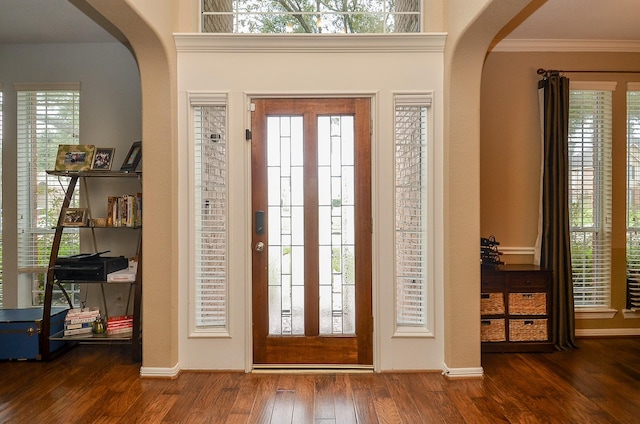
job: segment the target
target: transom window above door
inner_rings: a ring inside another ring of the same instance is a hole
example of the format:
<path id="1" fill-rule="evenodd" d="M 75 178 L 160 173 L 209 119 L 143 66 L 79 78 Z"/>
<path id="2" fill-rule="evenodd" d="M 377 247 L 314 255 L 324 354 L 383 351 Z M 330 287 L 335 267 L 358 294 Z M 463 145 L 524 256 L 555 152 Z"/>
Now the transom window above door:
<path id="1" fill-rule="evenodd" d="M 316 34 L 363 33 L 405 33 L 420 32 L 420 12 L 421 0 L 275 0 L 271 1 L 257 0 L 202 0 L 202 32 L 211 33 L 312 33 Z"/>

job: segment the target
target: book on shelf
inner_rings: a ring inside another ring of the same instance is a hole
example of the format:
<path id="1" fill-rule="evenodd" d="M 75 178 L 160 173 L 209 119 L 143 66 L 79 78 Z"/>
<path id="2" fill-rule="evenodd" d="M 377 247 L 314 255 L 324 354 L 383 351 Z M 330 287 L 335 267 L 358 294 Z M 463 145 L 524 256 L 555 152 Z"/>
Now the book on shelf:
<path id="1" fill-rule="evenodd" d="M 116 227 L 139 227 L 142 223 L 142 193 L 136 193 L 135 195 L 111 196 L 107 197 L 107 226 Z"/>
<path id="2" fill-rule="evenodd" d="M 118 316 L 109 317 L 107 321 L 107 332 L 110 334 L 120 334 L 132 331 L 133 327 L 133 315 L 122 315 Z"/>
<path id="3" fill-rule="evenodd" d="M 92 332 L 92 324 L 101 316 L 99 308 L 76 308 L 68 310 L 64 323 L 64 330 L 63 332 L 64 336 L 72 336 L 88 334 Z"/>
<path id="4" fill-rule="evenodd" d="M 70 336 L 87 334 L 91 334 L 92 332 L 92 327 L 88 327 L 84 328 L 64 330 L 64 336 Z"/>
<path id="5" fill-rule="evenodd" d="M 91 329 L 92 325 L 95 320 L 94 321 L 90 321 L 79 323 L 73 323 L 65 321 L 64 328 L 66 330 L 72 330 L 76 329 L 87 328 Z"/>
<path id="6" fill-rule="evenodd" d="M 65 320 L 80 320 L 92 318 L 94 321 L 96 317 L 100 316 L 100 310 L 97 308 L 75 308 L 67 311 L 66 315 Z"/>
<path id="7" fill-rule="evenodd" d="M 98 313 L 98 315 L 85 317 L 81 318 L 69 318 L 65 319 L 65 323 L 74 324 L 90 323 L 94 322 L 99 315 Z"/>
<path id="8" fill-rule="evenodd" d="M 108 318 L 107 323 L 107 328 L 113 327 L 132 326 L 133 322 L 133 316 L 131 315 L 125 315 L 121 316 L 116 316 Z"/>

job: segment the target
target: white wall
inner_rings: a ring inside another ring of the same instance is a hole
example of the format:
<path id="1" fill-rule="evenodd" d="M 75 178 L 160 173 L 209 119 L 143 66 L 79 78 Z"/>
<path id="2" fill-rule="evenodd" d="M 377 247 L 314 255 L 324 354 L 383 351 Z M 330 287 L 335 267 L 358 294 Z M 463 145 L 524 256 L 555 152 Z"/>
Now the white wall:
<path id="1" fill-rule="evenodd" d="M 16 96 L 13 83 L 72 82 L 81 82 L 80 111 L 80 144 L 93 144 L 100 147 L 116 147 L 113 169 L 119 169 L 133 141 L 141 140 L 141 124 L 142 120 L 140 78 L 136 62 L 130 51 L 123 44 L 113 43 L 98 44 L 31 44 L 0 45 L 0 82 L 4 85 L 3 130 L 3 194 L 3 244 L 4 262 L 3 267 L 4 307 L 30 307 L 29 287 L 17 287 L 16 230 L 17 226 L 15 206 L 16 202 Z M 109 182 L 109 188 L 98 188 L 90 205 L 97 207 L 106 201 L 107 194 L 124 194 L 132 190 L 141 191 L 137 183 L 112 187 L 113 182 Z"/>
<path id="2" fill-rule="evenodd" d="M 179 102 L 180 224 L 182 237 L 180 241 L 180 299 L 179 362 L 182 369 L 249 369 L 251 364 L 250 239 L 250 180 L 249 170 L 250 146 L 244 139 L 244 128 L 250 128 L 246 101 L 252 96 L 371 96 L 373 100 L 373 181 L 374 249 L 373 256 L 374 364 L 377 370 L 410 369 L 443 369 L 442 257 L 438 254 L 442 240 L 435 243 L 435 297 L 431 304 L 435 311 L 434 337 L 394 337 L 393 233 L 394 227 L 393 192 L 393 93 L 434 93 L 434 119 L 433 142 L 442 144 L 443 53 L 444 39 L 442 35 L 417 34 L 402 36 L 333 36 L 329 37 L 261 36 L 176 35 L 178 50 L 178 96 Z M 230 338 L 188 338 L 188 222 L 189 212 L 186 186 L 188 175 L 187 160 L 189 135 L 187 92 L 227 93 L 229 122 L 229 194 L 230 210 L 229 224 L 230 240 L 229 284 Z M 435 172 L 436 197 L 442 199 L 441 157 Z"/>

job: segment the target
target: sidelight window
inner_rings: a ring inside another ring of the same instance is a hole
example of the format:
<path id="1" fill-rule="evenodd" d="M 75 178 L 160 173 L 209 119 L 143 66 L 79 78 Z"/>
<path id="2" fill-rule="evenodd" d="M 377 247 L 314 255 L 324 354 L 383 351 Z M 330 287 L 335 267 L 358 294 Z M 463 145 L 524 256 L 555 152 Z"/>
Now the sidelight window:
<path id="1" fill-rule="evenodd" d="M 227 328 L 228 255 L 227 232 L 228 213 L 227 180 L 227 115 L 226 96 L 195 96 L 190 99 L 193 113 L 193 137 L 191 183 L 193 187 L 193 221 L 194 251 L 192 265 L 194 286 L 191 291 L 191 332 L 226 332 Z"/>
<path id="2" fill-rule="evenodd" d="M 429 331 L 429 305 L 432 300 L 429 295 L 430 280 L 429 257 L 431 253 L 429 247 L 429 221 L 430 193 L 429 186 L 430 160 L 428 137 L 428 116 L 431 99 L 426 96 L 397 96 L 395 100 L 395 262 L 396 306 L 396 326 L 404 332 L 420 332 Z"/>

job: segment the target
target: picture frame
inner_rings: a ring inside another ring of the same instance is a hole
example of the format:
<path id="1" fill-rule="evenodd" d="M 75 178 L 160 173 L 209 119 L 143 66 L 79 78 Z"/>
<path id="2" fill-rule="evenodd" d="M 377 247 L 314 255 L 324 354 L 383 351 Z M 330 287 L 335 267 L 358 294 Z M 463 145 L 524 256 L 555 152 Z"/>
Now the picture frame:
<path id="1" fill-rule="evenodd" d="M 92 160 L 91 170 L 98 171 L 110 171 L 112 167 L 113 160 L 115 148 L 109 148 L 97 147 L 95 150 L 93 161 Z"/>
<path id="2" fill-rule="evenodd" d="M 76 227 L 87 226 L 88 208 L 66 208 L 63 212 L 61 225 L 64 226 Z"/>
<path id="3" fill-rule="evenodd" d="M 54 169 L 57 171 L 85 171 L 90 169 L 92 164 L 95 151 L 95 145 L 59 145 Z"/>
<path id="4" fill-rule="evenodd" d="M 132 145 L 119 171 L 126 171 L 131 172 L 136 170 L 139 163 L 141 159 L 142 154 L 142 150 L 141 141 L 135 141 Z"/>

